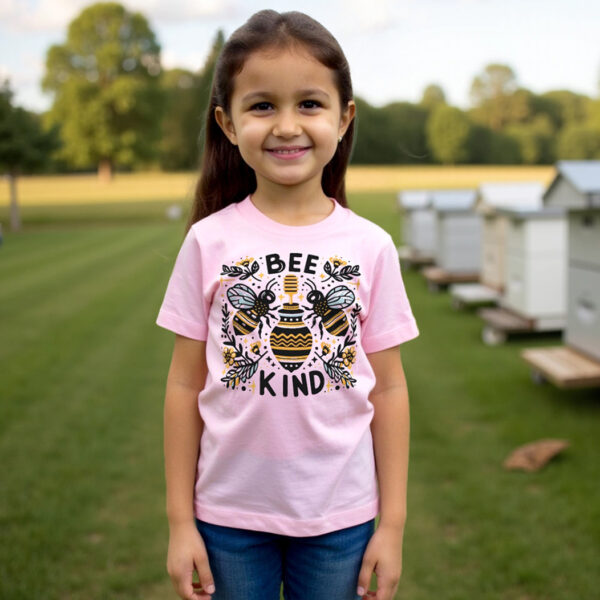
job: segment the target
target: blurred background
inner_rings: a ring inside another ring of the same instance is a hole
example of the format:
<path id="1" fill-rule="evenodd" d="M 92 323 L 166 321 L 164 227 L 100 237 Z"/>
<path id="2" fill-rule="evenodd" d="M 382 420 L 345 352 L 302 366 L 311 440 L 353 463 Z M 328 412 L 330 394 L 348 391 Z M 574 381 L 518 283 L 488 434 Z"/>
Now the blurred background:
<path id="1" fill-rule="evenodd" d="M 0 490 L 0 598 L 175 598 L 165 568 L 167 538 L 162 457 L 162 401 L 173 336 L 153 325 L 182 238 L 202 152 L 201 132 L 215 60 L 227 36 L 264 6 L 252 0 L 131 0 L 119 3 L 93 3 L 76 0 L 0 0 L 0 458 L 4 466 Z M 512 337 L 501 344 L 483 344 L 481 319 L 476 309 L 454 306 L 442 289 L 435 290 L 409 260 L 403 274 L 422 336 L 402 349 L 412 404 L 412 443 L 404 571 L 397 597 L 455 599 L 541 600 L 597 598 L 600 581 L 600 394 L 596 386 L 535 385 L 520 351 L 565 345 L 561 327 Z M 302 10 L 319 20 L 337 37 L 350 62 L 358 111 L 356 141 L 347 180 L 350 208 L 388 230 L 399 247 L 407 245 L 407 202 L 399 209 L 397 197 L 408 191 L 473 190 L 481 202 L 485 183 L 539 183 L 546 191 L 559 172 L 557 161 L 600 161 L 600 4 L 581 0 L 387 0 L 306 1 L 300 5 L 277 1 L 275 10 Z M 569 447 L 538 472 L 508 471 L 502 462 L 517 446 L 547 437 L 569 441 Z M 600 193 L 600 180 L 595 179 L 584 193 Z"/>

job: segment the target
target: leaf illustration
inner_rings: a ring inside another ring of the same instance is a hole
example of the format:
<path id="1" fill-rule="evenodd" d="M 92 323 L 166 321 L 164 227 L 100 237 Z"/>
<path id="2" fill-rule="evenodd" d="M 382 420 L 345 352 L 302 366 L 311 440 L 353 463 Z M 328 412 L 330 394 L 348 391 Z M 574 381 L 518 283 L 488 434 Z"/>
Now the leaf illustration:
<path id="1" fill-rule="evenodd" d="M 353 267 L 348 265 L 342 268 L 339 273 L 341 277 L 347 280 L 352 279 L 353 275 Z"/>

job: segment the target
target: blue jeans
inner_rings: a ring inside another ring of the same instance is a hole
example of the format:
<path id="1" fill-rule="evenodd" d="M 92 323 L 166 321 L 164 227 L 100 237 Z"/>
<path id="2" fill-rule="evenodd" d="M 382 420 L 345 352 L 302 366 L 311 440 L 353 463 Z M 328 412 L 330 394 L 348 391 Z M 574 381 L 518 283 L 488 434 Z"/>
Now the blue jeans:
<path id="1" fill-rule="evenodd" d="M 211 600 L 279 600 L 282 580 L 285 600 L 355 600 L 359 574 L 365 549 L 374 531 L 374 519 L 362 524 L 321 535 L 306 537 L 294 537 L 265 532 L 226 527 L 207 523 L 196 519 L 196 525 L 205 544 L 216 590 Z"/>

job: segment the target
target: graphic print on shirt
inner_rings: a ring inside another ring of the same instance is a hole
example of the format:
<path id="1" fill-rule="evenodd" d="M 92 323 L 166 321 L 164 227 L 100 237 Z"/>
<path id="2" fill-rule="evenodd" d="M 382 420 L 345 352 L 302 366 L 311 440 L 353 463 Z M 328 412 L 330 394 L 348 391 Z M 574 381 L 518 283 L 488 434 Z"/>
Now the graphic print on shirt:
<path id="1" fill-rule="evenodd" d="M 221 275 L 222 322 L 221 331 L 225 368 L 221 381 L 229 388 L 272 396 L 310 395 L 355 386 L 356 380 L 352 375 L 352 366 L 356 360 L 356 332 L 358 315 L 362 309 L 356 301 L 355 289 L 360 285 L 360 268 L 337 257 L 324 259 L 312 254 L 290 253 L 288 264 L 276 253 L 256 259 L 247 257 L 230 266 L 223 265 Z"/>

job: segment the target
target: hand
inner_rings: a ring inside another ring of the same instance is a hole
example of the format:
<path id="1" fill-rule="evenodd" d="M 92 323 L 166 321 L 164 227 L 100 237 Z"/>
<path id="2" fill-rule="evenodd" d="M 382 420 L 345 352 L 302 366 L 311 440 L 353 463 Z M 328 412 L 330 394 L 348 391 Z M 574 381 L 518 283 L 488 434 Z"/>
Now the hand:
<path id="1" fill-rule="evenodd" d="M 205 546 L 194 522 L 191 521 L 170 526 L 170 531 L 167 562 L 167 570 L 177 593 L 183 600 L 209 600 L 214 592 L 214 583 Z M 193 575 L 195 569 L 198 574 L 200 583 L 193 582 Z"/>
<path id="2" fill-rule="evenodd" d="M 396 527 L 387 527 L 380 524 L 371 538 L 364 553 L 361 569 L 359 574 L 358 587 L 368 591 L 373 571 L 377 578 L 377 592 L 365 592 L 362 598 L 366 600 L 393 600 L 397 590 L 402 570 L 402 547 L 403 529 Z"/>

